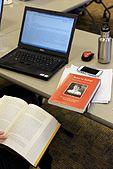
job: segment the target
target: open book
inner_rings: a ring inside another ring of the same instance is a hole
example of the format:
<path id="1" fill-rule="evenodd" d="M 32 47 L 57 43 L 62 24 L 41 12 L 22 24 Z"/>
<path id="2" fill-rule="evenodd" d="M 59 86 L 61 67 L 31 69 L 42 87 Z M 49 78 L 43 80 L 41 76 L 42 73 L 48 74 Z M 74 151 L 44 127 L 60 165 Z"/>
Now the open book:
<path id="1" fill-rule="evenodd" d="M 34 166 L 36 167 L 42 156 L 52 140 L 58 130 L 60 126 L 59 122 L 51 115 L 47 112 L 41 108 L 35 105 L 31 104 L 28 105 L 25 101 L 19 98 L 14 97 L 10 96 L 3 96 L 0 100 L 0 130 L 6 131 L 8 135 L 8 137 L 5 141 L 1 142 L 0 143 L 7 146 L 11 148 L 26 159 L 30 163 Z"/>

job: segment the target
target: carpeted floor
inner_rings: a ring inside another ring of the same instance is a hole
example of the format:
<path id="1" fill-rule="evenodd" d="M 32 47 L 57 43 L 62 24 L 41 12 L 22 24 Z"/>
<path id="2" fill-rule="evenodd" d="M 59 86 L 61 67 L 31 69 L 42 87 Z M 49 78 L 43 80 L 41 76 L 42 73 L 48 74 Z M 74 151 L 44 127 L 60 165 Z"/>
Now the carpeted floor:
<path id="1" fill-rule="evenodd" d="M 83 115 L 67 110 L 56 107 L 51 105 L 46 104 L 42 106 L 45 109 L 58 119 L 58 120 L 62 125 L 62 126 L 53 140 L 49 147 L 49 151 L 53 159 L 52 165 L 52 169 L 113 169 L 113 130 L 88 118 Z M 71 132 L 71 134 L 63 130 L 63 128 L 67 130 L 69 132 Z"/>
<path id="2" fill-rule="evenodd" d="M 89 16 L 87 12 L 86 12 L 82 15 L 79 16 L 77 26 L 78 29 L 84 30 L 86 31 L 95 33 L 100 34 L 100 30 L 103 20 L 103 15 L 104 9 L 105 9 L 101 3 L 96 3 L 94 2 L 92 3 L 86 8 L 90 14 Z M 109 10 L 111 14 L 110 18 L 110 22 L 109 22 L 111 29 L 111 35 L 113 38 L 113 8 L 112 8 Z M 106 6 L 107 7 L 111 6 L 112 4 L 113 6 L 113 1 L 111 0 L 102 0 L 102 1 Z M 93 21 L 92 18 L 90 16 L 90 15 L 93 17 Z"/>

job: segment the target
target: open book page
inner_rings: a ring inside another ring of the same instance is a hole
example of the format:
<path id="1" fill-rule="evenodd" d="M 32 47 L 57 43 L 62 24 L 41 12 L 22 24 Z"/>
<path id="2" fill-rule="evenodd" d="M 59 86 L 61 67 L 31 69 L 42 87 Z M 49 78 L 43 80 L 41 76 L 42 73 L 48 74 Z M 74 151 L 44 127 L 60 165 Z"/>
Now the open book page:
<path id="1" fill-rule="evenodd" d="M 18 116 L 19 114 L 20 116 L 20 110 L 24 109 L 28 104 L 23 100 L 18 98 L 7 96 L 3 96 L 0 100 L 0 130 L 2 130 L 6 131 L 12 124 Z"/>
<path id="2" fill-rule="evenodd" d="M 9 130 L 7 131 L 8 137 L 3 143 L 11 148 L 16 151 L 29 161 L 32 165 L 36 165 L 37 163 L 40 159 L 42 155 L 41 154 L 43 150 L 47 145 L 52 135 L 58 127 L 58 123 L 56 119 L 44 110 L 41 108 L 35 105 L 31 104 L 24 109 L 24 112 L 22 109 L 22 115 L 18 117 L 15 122 Z M 38 161 L 37 159 L 38 157 Z"/>

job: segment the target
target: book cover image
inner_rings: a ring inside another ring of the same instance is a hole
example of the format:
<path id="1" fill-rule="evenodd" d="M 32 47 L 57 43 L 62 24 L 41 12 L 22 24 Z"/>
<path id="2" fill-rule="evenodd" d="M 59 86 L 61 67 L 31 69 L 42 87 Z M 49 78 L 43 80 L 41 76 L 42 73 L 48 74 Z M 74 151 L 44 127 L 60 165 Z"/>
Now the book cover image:
<path id="1" fill-rule="evenodd" d="M 50 97 L 49 102 L 51 104 L 72 110 L 83 113 L 87 107 L 90 102 L 90 101 L 94 95 L 100 85 L 100 79 L 83 75 L 75 74 L 69 74 L 65 80 L 63 82 L 58 88 L 54 94 Z"/>
<path id="2" fill-rule="evenodd" d="M 74 97 L 78 97 L 78 98 L 82 97 L 82 96 L 87 88 L 87 85 L 83 85 L 78 83 L 71 83 L 68 87 L 64 93 L 64 94 L 69 95 Z"/>

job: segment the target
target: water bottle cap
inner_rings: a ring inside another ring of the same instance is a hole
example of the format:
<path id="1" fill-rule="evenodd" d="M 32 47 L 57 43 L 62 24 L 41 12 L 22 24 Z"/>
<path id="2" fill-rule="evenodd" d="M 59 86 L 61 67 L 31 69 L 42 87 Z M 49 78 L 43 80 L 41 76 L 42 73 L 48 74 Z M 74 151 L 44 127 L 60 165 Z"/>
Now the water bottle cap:
<path id="1" fill-rule="evenodd" d="M 109 25 L 104 23 L 101 28 L 101 31 L 104 32 L 109 32 L 110 30 L 110 29 Z"/>

